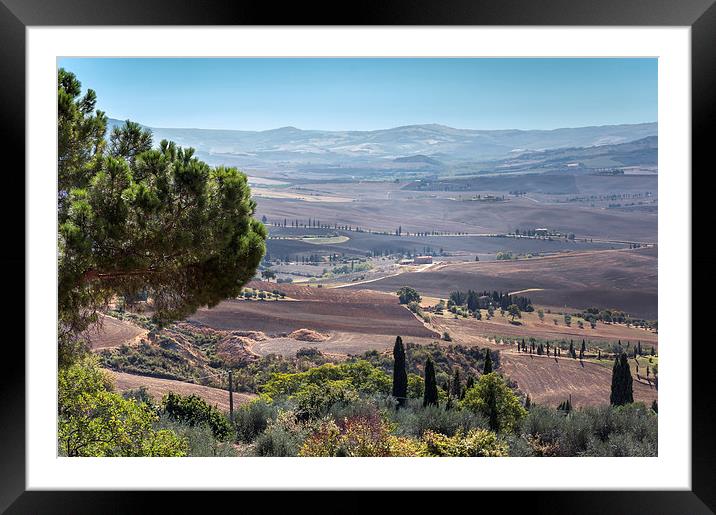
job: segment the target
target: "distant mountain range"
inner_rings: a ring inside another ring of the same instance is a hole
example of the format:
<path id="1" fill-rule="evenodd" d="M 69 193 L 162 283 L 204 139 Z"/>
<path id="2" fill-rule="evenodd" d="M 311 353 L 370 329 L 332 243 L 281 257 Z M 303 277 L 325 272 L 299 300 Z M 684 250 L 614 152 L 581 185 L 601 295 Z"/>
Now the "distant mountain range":
<path id="1" fill-rule="evenodd" d="M 225 157 L 233 163 L 256 164 L 287 163 L 320 165 L 389 162 L 403 164 L 411 163 L 435 166 L 444 163 L 503 159 L 530 151 L 541 151 L 562 148 L 591 147 L 626 143 L 657 135 L 657 123 L 598 126 L 547 130 L 482 130 L 458 129 L 436 124 L 402 126 L 389 129 L 366 131 L 340 131 L 306 130 L 290 127 L 262 131 L 162 128 L 150 127 L 154 134 L 155 142 L 168 138 L 180 145 L 193 147 L 201 154 L 218 158 Z M 109 126 L 123 124 L 122 120 L 110 119 Z"/>

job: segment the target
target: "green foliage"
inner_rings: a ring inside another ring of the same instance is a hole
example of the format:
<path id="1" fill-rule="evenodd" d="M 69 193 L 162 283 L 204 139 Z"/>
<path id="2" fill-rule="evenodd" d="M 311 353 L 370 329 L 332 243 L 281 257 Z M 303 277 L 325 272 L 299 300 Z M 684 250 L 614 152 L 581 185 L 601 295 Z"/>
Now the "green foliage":
<path id="1" fill-rule="evenodd" d="M 471 411 L 454 409 L 446 410 L 438 406 L 429 406 L 423 407 L 421 402 L 417 400 L 411 400 L 404 408 L 395 412 L 387 412 L 388 418 L 395 427 L 395 433 L 400 436 L 421 437 L 427 430 L 450 436 L 454 435 L 461 431 L 468 431 L 475 428 L 488 428 L 487 421 L 480 415 Z"/>
<path id="2" fill-rule="evenodd" d="M 331 382 L 342 381 L 348 387 L 358 392 L 369 394 L 380 393 L 387 395 L 391 389 L 391 377 L 365 360 L 336 364 L 330 363 L 310 369 L 304 372 L 292 373 L 274 373 L 270 379 L 263 385 L 261 392 L 272 398 L 286 396 L 291 397 L 296 395 L 310 385 L 323 386 Z"/>
<path id="3" fill-rule="evenodd" d="M 153 425 L 159 417 L 152 407 L 132 399 L 128 400 L 110 390 L 111 385 L 107 377 L 94 360 L 86 359 L 59 370 L 58 379 L 58 439 L 60 454 L 68 456 L 185 456 L 187 451 L 187 442 L 169 430 L 155 430 Z"/>
<path id="4" fill-rule="evenodd" d="M 423 402 L 424 407 L 438 404 L 438 395 L 435 371 L 433 363 L 430 357 L 428 357 L 425 366 L 425 378 Z"/>
<path id="5" fill-rule="evenodd" d="M 484 429 L 472 429 L 465 434 L 459 433 L 452 436 L 447 436 L 429 431 L 422 436 L 426 445 L 425 456 L 457 457 L 500 457 L 508 455 L 508 444 L 494 433 Z"/>
<path id="6" fill-rule="evenodd" d="M 493 370 L 491 353 L 489 349 L 485 349 L 485 358 L 483 370 L 483 374 L 488 374 L 492 372 Z"/>
<path id="7" fill-rule="evenodd" d="M 320 456 L 329 457 L 384 457 L 391 456 L 391 437 L 387 423 L 377 415 L 347 418 L 336 422 L 332 420 L 325 421 L 319 428 L 306 439 L 301 448 L 299 456 L 316 457 Z"/>
<path id="8" fill-rule="evenodd" d="M 241 442 L 252 442 L 266 429 L 270 422 L 276 418 L 278 408 L 264 399 L 257 399 L 239 407 L 234 413 L 234 421 L 236 432 L 237 440 Z"/>
<path id="9" fill-rule="evenodd" d="M 481 376 L 473 387 L 467 391 L 461 403 L 462 407 L 478 413 L 487 419 L 491 430 L 500 432 L 514 430 L 527 413 L 517 397 L 501 377 L 493 372 Z"/>
<path id="10" fill-rule="evenodd" d="M 633 381 L 626 353 L 623 353 L 615 359 L 612 374 L 612 379 L 610 401 L 611 405 L 622 405 L 634 402 L 633 399 Z"/>
<path id="11" fill-rule="evenodd" d="M 265 251 L 266 228 L 253 217 L 255 209 L 246 176 L 233 168 L 211 167 L 195 158 L 193 149 L 183 149 L 163 140 L 158 149 L 151 149 L 151 135 L 130 121 L 111 133 L 109 150 L 105 142 L 106 120 L 104 113 L 95 110 L 96 96 L 91 90 L 81 98 L 81 85 L 73 74 L 60 69 L 58 76 L 58 305 L 60 328 L 60 365 L 65 366 L 78 357 L 77 335 L 96 319 L 96 311 L 116 295 L 131 297 L 144 292 L 148 294 L 156 320 L 162 322 L 182 318 L 203 305 L 213 306 L 223 299 L 237 296 L 245 283 L 251 279 Z"/>
<path id="12" fill-rule="evenodd" d="M 519 307 L 515 304 L 512 304 L 508 306 L 507 311 L 508 313 L 512 318 L 513 321 L 515 318 L 521 318 L 521 312 Z"/>
<path id="13" fill-rule="evenodd" d="M 215 407 L 211 406 L 205 401 L 196 395 L 183 396 L 170 392 L 162 399 L 162 409 L 172 420 L 176 420 L 187 423 L 191 426 L 206 425 L 210 428 L 214 436 L 219 440 L 224 441 L 230 438 L 232 431 L 231 425 L 227 418 Z"/>
<path id="14" fill-rule="evenodd" d="M 256 456 L 271 457 L 292 457 L 298 455 L 303 442 L 313 429 L 312 425 L 300 421 L 292 411 L 280 411 L 275 419 L 270 421 L 266 429 L 256 440 L 253 451 Z"/>
<path id="15" fill-rule="evenodd" d="M 658 435 L 657 415 L 641 403 L 634 403 L 622 406 L 603 406 L 574 409 L 569 412 L 560 411 L 534 404 L 522 423 L 522 440 L 528 443 L 528 452 L 520 455 L 543 456 L 656 456 Z M 510 444 L 515 446 L 515 452 L 521 448 L 521 442 L 515 440 Z"/>
<path id="16" fill-rule="evenodd" d="M 407 400 L 408 394 L 408 380 L 406 368 L 406 358 L 405 351 L 401 337 L 397 335 L 393 351 L 394 364 L 393 373 L 392 396 L 396 399 L 399 407 L 404 406 Z"/>
<path id="17" fill-rule="evenodd" d="M 401 287 L 397 292 L 398 297 L 401 304 L 408 304 L 412 302 L 417 302 L 418 304 L 421 300 L 421 297 L 418 292 L 414 289 L 410 287 Z"/>
<path id="18" fill-rule="evenodd" d="M 163 414 L 156 425 L 158 428 L 172 431 L 187 442 L 187 456 L 194 457 L 234 457 L 239 455 L 230 440 L 225 442 L 217 439 L 209 426 L 205 424 L 197 425 L 193 425 L 169 418 L 166 414 Z"/>

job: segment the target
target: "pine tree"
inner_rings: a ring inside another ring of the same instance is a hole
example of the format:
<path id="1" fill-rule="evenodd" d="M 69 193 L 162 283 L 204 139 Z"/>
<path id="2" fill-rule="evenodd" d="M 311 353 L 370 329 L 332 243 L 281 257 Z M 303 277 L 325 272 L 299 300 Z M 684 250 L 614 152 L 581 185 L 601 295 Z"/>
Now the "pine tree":
<path id="1" fill-rule="evenodd" d="M 490 351 L 489 349 L 486 349 L 486 355 L 483 370 L 483 374 L 488 374 L 492 372 L 493 371 L 492 362 Z"/>
<path id="2" fill-rule="evenodd" d="M 394 363 L 393 376 L 392 395 L 398 402 L 397 407 L 401 407 L 405 405 L 407 401 L 407 390 L 408 386 L 406 366 L 406 356 L 401 336 L 397 336 L 396 339 L 393 351 Z"/>
<path id="3" fill-rule="evenodd" d="M 425 384 L 423 404 L 423 408 L 429 405 L 438 405 L 438 393 L 434 366 L 431 358 L 428 356 L 425 366 L 425 376 L 424 380 Z"/>
<path id="4" fill-rule="evenodd" d="M 621 355 L 616 358 L 613 368 L 610 401 L 611 404 L 615 406 L 633 403 L 633 381 L 629 366 L 627 354 L 623 352 Z"/>

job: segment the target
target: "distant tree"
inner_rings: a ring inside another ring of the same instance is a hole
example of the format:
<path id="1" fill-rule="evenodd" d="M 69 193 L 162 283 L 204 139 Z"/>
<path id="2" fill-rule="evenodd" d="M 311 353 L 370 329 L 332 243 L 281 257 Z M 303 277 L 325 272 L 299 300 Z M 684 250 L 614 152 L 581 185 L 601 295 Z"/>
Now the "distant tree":
<path id="1" fill-rule="evenodd" d="M 570 340 L 569 352 L 569 356 L 573 358 L 577 357 L 576 356 L 574 347 L 573 342 L 574 341 Z"/>
<path id="2" fill-rule="evenodd" d="M 563 318 L 564 318 L 565 325 L 569 327 L 571 326 L 571 322 L 572 318 L 570 314 L 565 313 Z"/>
<path id="3" fill-rule="evenodd" d="M 268 281 L 269 283 L 271 279 L 275 279 L 276 277 L 276 273 L 269 269 L 266 269 L 261 272 L 262 277 Z"/>
<path id="4" fill-rule="evenodd" d="M 479 296 L 476 292 L 472 290 L 468 290 L 467 295 L 466 301 L 467 307 L 470 311 L 476 311 L 479 307 Z"/>
<path id="5" fill-rule="evenodd" d="M 658 413 L 658 404 L 656 399 L 652 401 L 651 409 L 656 413 Z"/>
<path id="6" fill-rule="evenodd" d="M 538 309 L 537 313 L 540 320 L 542 323 L 544 320 L 544 311 L 542 309 Z"/>
<path id="7" fill-rule="evenodd" d="M 401 287 L 397 292 L 398 297 L 401 304 L 408 304 L 411 302 L 415 302 L 419 303 L 421 301 L 421 297 L 417 291 L 413 288 L 409 287 Z"/>
<path id="8" fill-rule="evenodd" d="M 475 317 L 477 320 L 481 320 L 482 318 L 481 311 L 480 309 L 476 309 L 474 312 Z"/>
<path id="9" fill-rule="evenodd" d="M 485 351 L 486 353 L 485 360 L 483 368 L 483 374 L 488 374 L 492 372 L 493 371 L 492 362 L 490 351 L 491 350 L 487 349 Z"/>
<path id="10" fill-rule="evenodd" d="M 527 394 L 525 400 L 525 406 L 524 404 L 525 409 L 529 410 L 531 406 L 531 399 L 529 394 Z"/>
<path id="11" fill-rule="evenodd" d="M 434 366 L 431 358 L 428 356 L 425 366 L 425 382 L 424 391 L 423 406 L 434 405 L 438 405 L 438 393 Z"/>
<path id="12" fill-rule="evenodd" d="M 467 296 L 464 292 L 458 291 L 454 291 L 449 294 L 449 299 L 454 305 L 459 306 L 464 305 L 467 301 Z"/>
<path id="13" fill-rule="evenodd" d="M 610 403 L 615 406 L 633 403 L 633 381 L 626 353 L 622 352 L 621 355 L 617 356 L 613 367 L 611 388 Z"/>
<path id="14" fill-rule="evenodd" d="M 508 312 L 512 319 L 513 322 L 516 317 L 521 319 L 521 312 L 519 308 L 516 304 L 512 304 L 508 306 Z"/>
<path id="15" fill-rule="evenodd" d="M 398 402 L 397 407 L 403 407 L 407 400 L 408 380 L 406 366 L 406 356 L 405 351 L 401 337 L 397 335 L 393 351 L 394 363 L 393 372 L 392 395 Z"/>

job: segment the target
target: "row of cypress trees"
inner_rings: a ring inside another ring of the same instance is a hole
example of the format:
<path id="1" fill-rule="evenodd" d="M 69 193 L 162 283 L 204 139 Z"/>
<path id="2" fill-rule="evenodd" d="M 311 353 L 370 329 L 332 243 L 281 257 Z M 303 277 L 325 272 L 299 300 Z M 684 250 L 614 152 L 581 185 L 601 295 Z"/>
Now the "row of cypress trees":
<path id="1" fill-rule="evenodd" d="M 394 363 L 393 372 L 392 395 L 397 401 L 397 408 L 404 407 L 407 402 L 408 386 L 406 353 L 401 337 L 397 335 L 393 351 Z M 432 359 L 428 357 L 425 364 L 424 381 L 424 389 L 423 406 L 434 405 L 438 405 L 438 393 L 435 369 Z M 491 355 L 489 349 L 486 349 L 486 355 L 483 370 L 483 374 L 491 373 L 493 369 Z M 455 379 L 452 386 L 454 390 L 459 389 L 459 372 L 456 368 Z M 468 379 L 468 386 L 471 386 L 471 381 Z"/>

